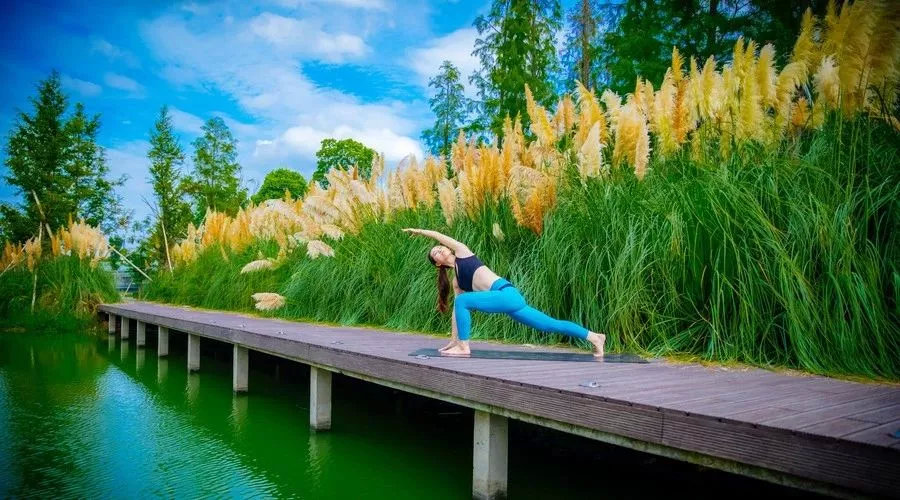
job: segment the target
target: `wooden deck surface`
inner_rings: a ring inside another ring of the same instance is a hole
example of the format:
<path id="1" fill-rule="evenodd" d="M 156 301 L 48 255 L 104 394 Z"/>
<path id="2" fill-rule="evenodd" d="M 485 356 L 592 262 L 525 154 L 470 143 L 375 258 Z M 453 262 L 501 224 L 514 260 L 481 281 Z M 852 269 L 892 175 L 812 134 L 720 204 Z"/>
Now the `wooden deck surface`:
<path id="1" fill-rule="evenodd" d="M 478 408 L 608 441 L 789 484 L 840 493 L 854 492 L 892 497 L 900 497 L 900 440 L 890 435 L 900 429 L 900 388 L 891 385 L 856 383 L 814 376 L 788 375 L 757 369 L 711 367 L 654 360 L 650 364 L 447 358 L 418 358 L 409 354 L 418 349 L 440 347 L 447 339 L 354 327 L 335 327 L 140 302 L 103 305 L 101 311 L 230 343 L 327 368 L 353 376 Z M 535 348 L 474 342 L 473 349 L 531 350 Z M 542 346 L 539 350 L 560 351 Z"/>

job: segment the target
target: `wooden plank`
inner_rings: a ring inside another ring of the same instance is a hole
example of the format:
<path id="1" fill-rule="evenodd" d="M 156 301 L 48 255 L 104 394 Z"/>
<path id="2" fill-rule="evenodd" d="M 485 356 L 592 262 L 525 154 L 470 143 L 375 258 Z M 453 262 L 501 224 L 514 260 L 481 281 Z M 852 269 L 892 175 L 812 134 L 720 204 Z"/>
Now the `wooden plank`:
<path id="1" fill-rule="evenodd" d="M 877 446 L 888 446 L 892 448 L 895 453 L 900 453 L 900 450 L 895 449 L 900 441 L 892 435 L 896 431 L 900 430 L 900 420 L 883 424 L 861 431 L 843 436 L 843 439 L 864 443 Z M 893 472 L 900 475 L 900 467 Z M 894 491 L 895 495 L 900 489 Z"/>
<path id="2" fill-rule="evenodd" d="M 900 419 L 900 404 L 897 404 L 874 410 L 871 410 L 860 413 L 859 412 L 848 416 L 853 419 L 878 424 L 892 422 Z"/>
<path id="3" fill-rule="evenodd" d="M 417 391 L 478 409 L 492 408 L 552 423 L 557 428 L 586 429 L 631 440 L 743 464 L 827 484 L 838 485 L 873 494 L 888 494 L 899 489 L 900 454 L 894 440 L 884 440 L 877 434 L 879 427 L 895 424 L 866 421 L 889 418 L 900 400 L 900 390 L 894 387 L 870 386 L 814 377 L 796 377 L 760 370 L 715 370 L 700 366 L 655 362 L 645 365 L 627 365 L 440 358 L 419 359 L 407 354 L 418 347 L 443 345 L 446 339 L 368 329 L 292 322 L 142 303 L 100 306 L 105 312 L 261 351 L 396 387 Z M 529 349 L 521 346 L 479 344 L 479 348 Z M 577 385 L 590 379 L 601 382 L 598 388 Z M 836 436 L 846 432 L 853 440 Z M 775 424 L 760 424 L 763 419 Z"/>

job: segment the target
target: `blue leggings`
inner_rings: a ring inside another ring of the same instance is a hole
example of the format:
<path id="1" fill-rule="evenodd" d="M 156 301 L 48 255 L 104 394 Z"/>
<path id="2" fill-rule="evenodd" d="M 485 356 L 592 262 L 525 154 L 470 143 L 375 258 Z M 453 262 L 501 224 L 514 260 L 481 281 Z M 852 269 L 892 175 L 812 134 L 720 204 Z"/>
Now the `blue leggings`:
<path id="1" fill-rule="evenodd" d="M 528 305 L 519 291 L 511 285 L 499 290 L 503 285 L 510 284 L 505 278 L 498 278 L 492 285 L 490 291 L 466 292 L 456 296 L 454 306 L 457 328 L 460 340 L 469 340 L 471 325 L 471 315 L 470 311 L 474 310 L 490 313 L 505 313 L 517 321 L 541 331 L 559 333 L 586 340 L 588 333 L 587 329 L 573 322 L 555 319 Z"/>

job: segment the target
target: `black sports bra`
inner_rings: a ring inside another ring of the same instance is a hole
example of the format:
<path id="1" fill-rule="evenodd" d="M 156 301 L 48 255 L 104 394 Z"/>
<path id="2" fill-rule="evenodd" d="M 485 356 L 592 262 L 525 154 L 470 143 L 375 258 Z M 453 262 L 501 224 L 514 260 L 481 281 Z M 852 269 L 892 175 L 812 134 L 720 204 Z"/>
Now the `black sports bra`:
<path id="1" fill-rule="evenodd" d="M 461 258 L 457 258 L 455 262 L 457 282 L 460 288 L 465 291 L 473 291 L 472 286 L 472 281 L 475 271 L 479 268 L 484 265 L 474 253 L 472 256 Z"/>

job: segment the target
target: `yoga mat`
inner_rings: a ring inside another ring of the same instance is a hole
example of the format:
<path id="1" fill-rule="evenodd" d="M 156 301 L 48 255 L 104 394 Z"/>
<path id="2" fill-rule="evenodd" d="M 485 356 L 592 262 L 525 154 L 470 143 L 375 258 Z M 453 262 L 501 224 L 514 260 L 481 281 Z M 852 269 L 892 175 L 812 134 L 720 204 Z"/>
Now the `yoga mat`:
<path id="1" fill-rule="evenodd" d="M 599 363 L 649 363 L 648 361 L 634 354 L 607 354 L 602 358 L 596 358 L 591 354 L 569 353 L 563 352 L 529 351 L 478 350 L 472 349 L 469 358 L 548 361 L 588 362 Z M 422 358 L 434 358 L 438 357 L 455 358 L 461 356 L 441 356 L 437 349 L 423 348 L 410 353 L 409 355 Z"/>

